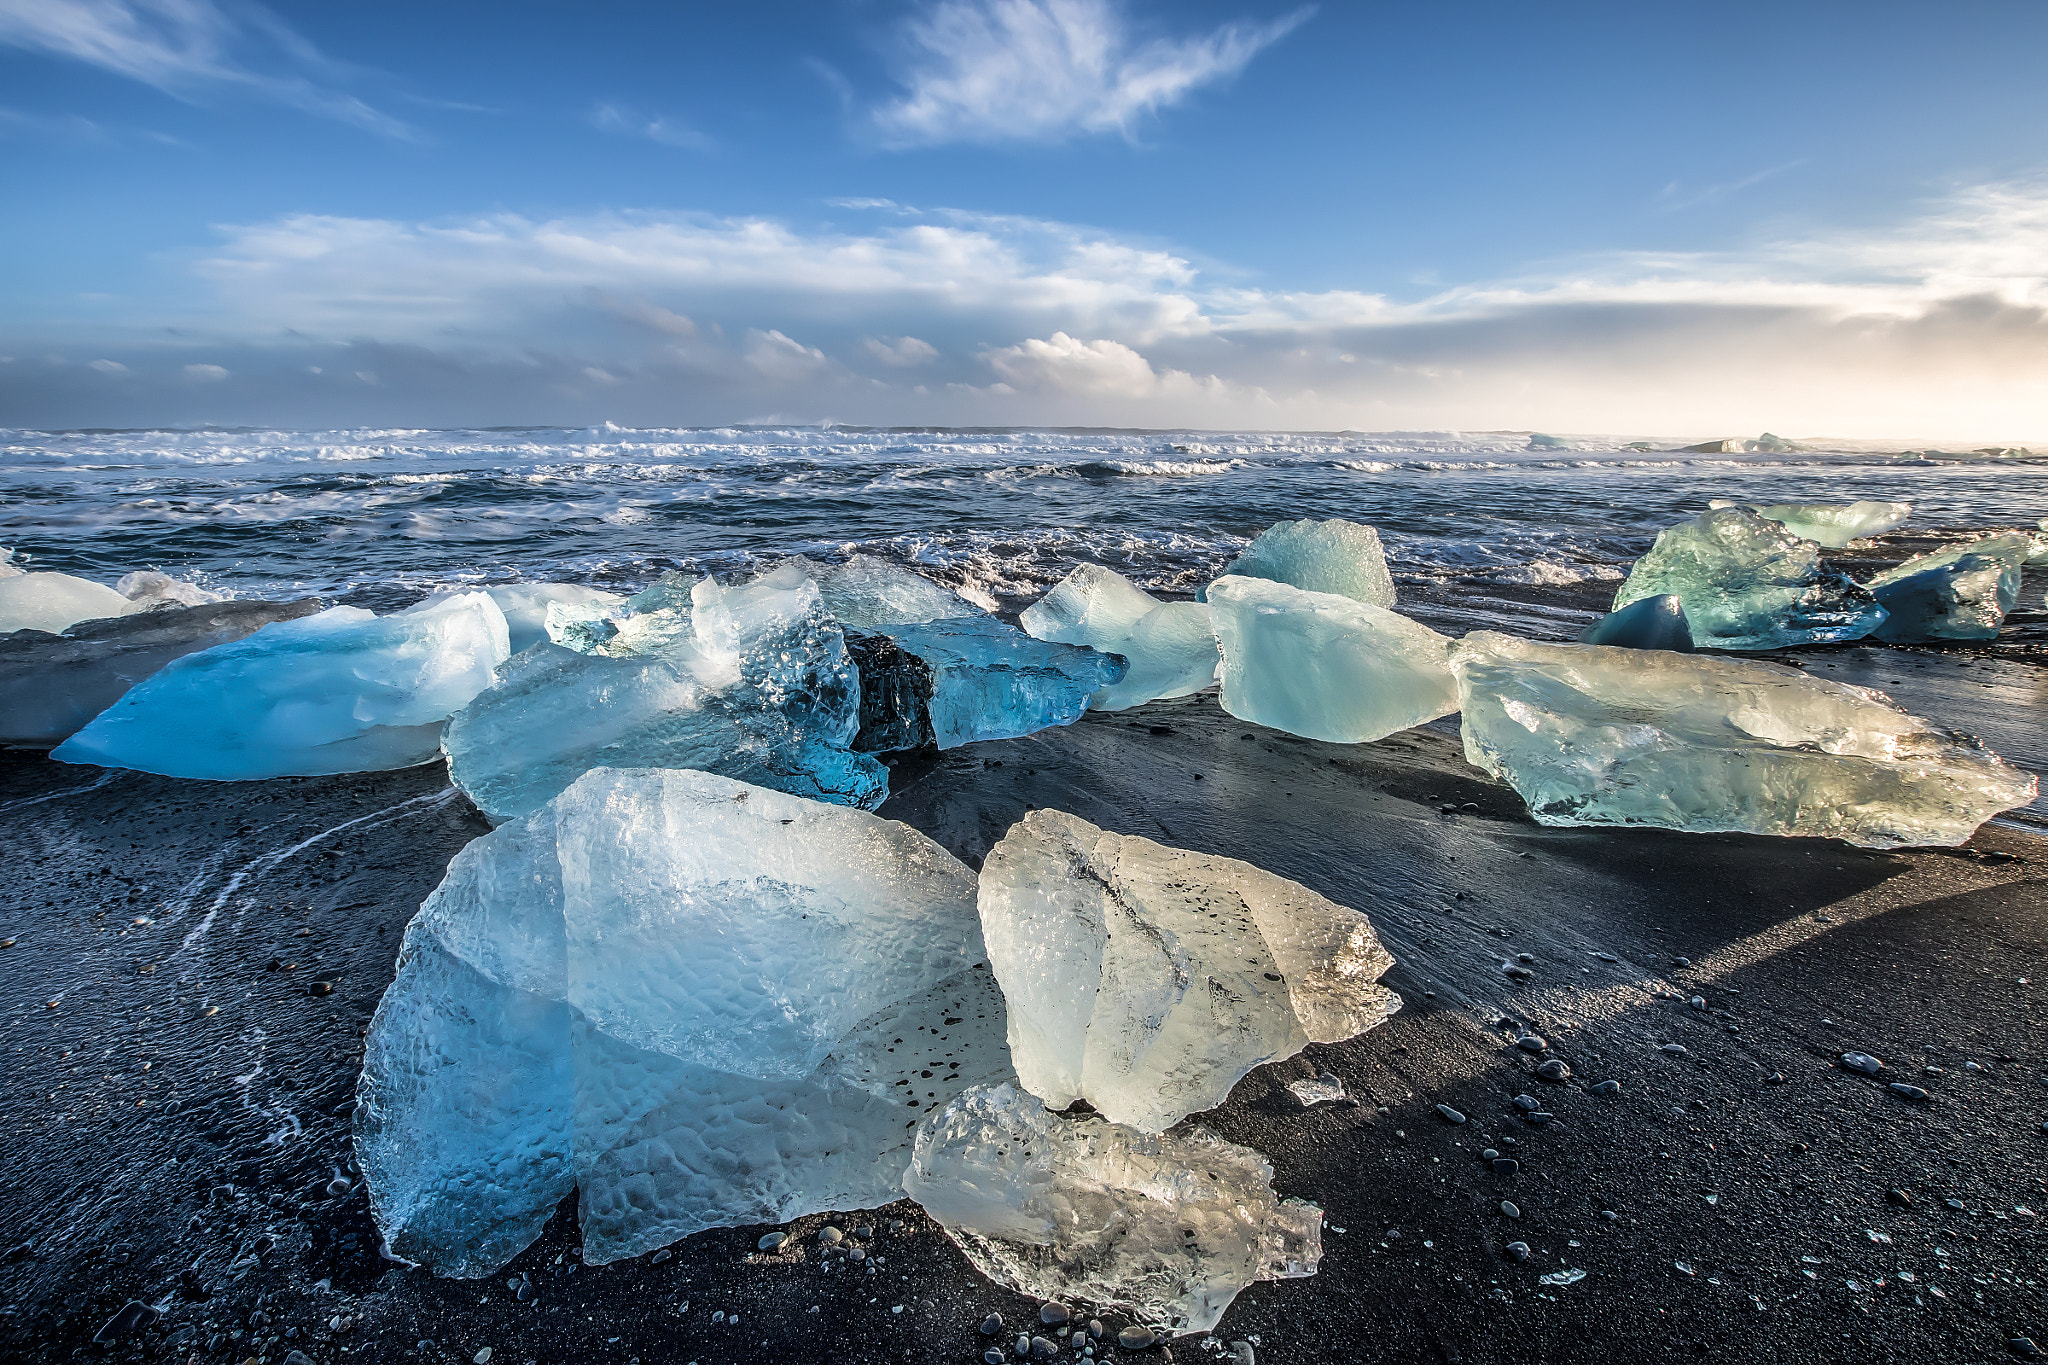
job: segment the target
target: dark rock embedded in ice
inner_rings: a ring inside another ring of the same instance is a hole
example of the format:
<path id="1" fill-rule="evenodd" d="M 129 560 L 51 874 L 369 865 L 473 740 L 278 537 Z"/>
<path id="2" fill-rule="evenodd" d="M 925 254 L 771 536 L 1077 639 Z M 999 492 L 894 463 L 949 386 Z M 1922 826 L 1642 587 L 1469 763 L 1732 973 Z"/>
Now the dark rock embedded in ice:
<path id="1" fill-rule="evenodd" d="M 930 709 L 934 687 L 933 671 L 921 658 L 907 652 L 891 636 L 847 631 L 845 637 L 846 650 L 858 671 L 860 680 L 859 729 L 851 746 L 855 752 L 872 753 L 917 749 L 933 743 Z"/>

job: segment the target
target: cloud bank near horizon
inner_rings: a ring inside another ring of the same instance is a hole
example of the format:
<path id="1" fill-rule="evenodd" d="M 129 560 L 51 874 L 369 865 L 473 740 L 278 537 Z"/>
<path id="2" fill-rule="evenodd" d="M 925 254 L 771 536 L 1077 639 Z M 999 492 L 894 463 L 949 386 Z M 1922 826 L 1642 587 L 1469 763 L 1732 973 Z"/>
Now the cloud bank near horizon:
<path id="1" fill-rule="evenodd" d="M 507 214 L 427 222 L 300 215 L 224 228 L 219 246 L 182 264 L 184 303 L 157 318 L 10 324 L 0 343 L 0 422 L 28 426 L 178 423 L 489 425 L 560 423 L 696 424 L 753 420 L 1312 429 L 1519 428 L 2026 439 L 2048 430 L 2048 181 L 1970 186 L 1887 228 L 1769 240 L 1737 253 L 1594 256 L 1403 300 L 1368 291 L 1279 291 L 1228 278 L 1164 247 L 1058 222 L 861 202 L 823 225 L 654 211 L 540 220 Z"/>

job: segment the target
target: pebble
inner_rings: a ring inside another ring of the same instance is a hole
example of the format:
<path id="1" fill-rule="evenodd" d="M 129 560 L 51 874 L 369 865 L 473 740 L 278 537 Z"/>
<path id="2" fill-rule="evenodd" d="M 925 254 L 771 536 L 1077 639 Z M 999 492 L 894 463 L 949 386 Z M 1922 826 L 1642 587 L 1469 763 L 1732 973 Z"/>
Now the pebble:
<path id="1" fill-rule="evenodd" d="M 1572 1073 L 1568 1065 L 1559 1059 L 1551 1059 L 1542 1063 L 1537 1069 L 1535 1074 L 1541 1079 L 1554 1082 L 1560 1082 L 1570 1078 Z"/>
<path id="2" fill-rule="evenodd" d="M 1555 1115 L 1549 1112 L 1539 1110 L 1527 1114 L 1525 1118 L 1528 1122 L 1541 1125 L 1553 1122 Z"/>
<path id="3" fill-rule="evenodd" d="M 1517 954 L 1517 960 L 1524 964 L 1533 964 L 1536 960 L 1534 955 L 1525 952 Z"/>
<path id="4" fill-rule="evenodd" d="M 1496 1175 L 1509 1176 L 1516 1174 L 1520 1168 L 1517 1160 L 1513 1158 L 1500 1157 L 1493 1160 L 1491 1164 Z"/>
<path id="5" fill-rule="evenodd" d="M 1876 1058 L 1866 1053 L 1851 1051 L 1841 1054 L 1839 1064 L 1843 1069 L 1870 1076 L 1875 1076 L 1882 1070 L 1883 1064 Z"/>
<path id="6" fill-rule="evenodd" d="M 1602 1220 L 1610 1222 L 1618 1222 L 1618 1213 L 1613 1210 L 1604 1209 L 1599 1211 L 1599 1216 Z"/>
<path id="7" fill-rule="evenodd" d="M 1118 1345 L 1127 1350 L 1144 1350 L 1155 1344 L 1157 1338 L 1148 1328 L 1138 1325 L 1129 1325 L 1120 1330 L 1118 1334 Z"/>
<path id="8" fill-rule="evenodd" d="M 820 1244 L 827 1246 L 837 1245 L 845 1238 L 841 1230 L 833 1226 L 827 1226 L 819 1231 L 816 1238 Z"/>
<path id="9" fill-rule="evenodd" d="M 284 1358 L 283 1365 L 313 1365 L 312 1360 L 299 1350 L 293 1349 Z"/>
<path id="10" fill-rule="evenodd" d="M 1060 1348 L 1057 1343 L 1043 1336 L 1032 1337 L 1029 1344 L 1029 1354 L 1032 1359 L 1039 1360 L 1051 1359 L 1060 1353 Z"/>
<path id="11" fill-rule="evenodd" d="M 1515 1095 L 1512 1102 L 1515 1107 L 1525 1112 L 1532 1112 L 1541 1108 L 1541 1102 L 1527 1093 Z"/>
<path id="12" fill-rule="evenodd" d="M 1042 1305 L 1039 1311 L 1040 1323 L 1047 1326 L 1057 1326 L 1069 1322 L 1070 1312 L 1065 1306 L 1055 1302 L 1049 1302 Z"/>
<path id="13" fill-rule="evenodd" d="M 1508 964 L 1503 967 L 1504 974 L 1513 979 L 1520 980 L 1527 980 L 1533 978 L 1533 973 L 1528 967 L 1512 964 Z"/>
<path id="14" fill-rule="evenodd" d="M 1505 1251 L 1517 1262 L 1526 1262 L 1532 1253 L 1527 1243 L 1519 1240 L 1508 1243 Z"/>
<path id="15" fill-rule="evenodd" d="M 757 1243 L 757 1249 L 761 1251 L 775 1251 L 783 1245 L 787 1238 L 787 1234 L 782 1232 L 774 1232 L 762 1236 Z"/>
<path id="16" fill-rule="evenodd" d="M 1006 1358 L 1002 1351 L 996 1348 L 989 1348 L 983 1352 L 982 1359 L 986 1365 L 1004 1365 Z"/>
<path id="17" fill-rule="evenodd" d="M 2020 1336 L 2008 1340 L 2008 1349 L 2015 1355 L 2025 1358 L 2036 1358 L 2042 1354 L 2041 1350 L 2030 1337 Z"/>
<path id="18" fill-rule="evenodd" d="M 874 1228 L 870 1225 L 861 1225 L 853 1229 L 853 1234 L 856 1239 L 863 1241 L 871 1240 L 875 1234 Z"/>
<path id="19" fill-rule="evenodd" d="M 1240 1340 L 1230 1343 L 1230 1349 L 1235 1365 L 1256 1365 L 1256 1360 L 1254 1348 L 1248 1341 Z"/>
<path id="20" fill-rule="evenodd" d="M 1439 1103 L 1435 1107 L 1437 1113 L 1450 1123 L 1457 1124 L 1464 1124 L 1467 1120 L 1464 1114 L 1448 1105 Z"/>
<path id="21" fill-rule="evenodd" d="M 1681 967 L 1691 967 L 1691 961 L 1688 957 L 1679 956 L 1672 959 L 1674 966 Z"/>
<path id="22" fill-rule="evenodd" d="M 134 1332 L 153 1323 L 160 1315 L 159 1310 L 149 1305 L 131 1299 L 107 1321 L 93 1338 L 95 1344 L 109 1344 L 120 1340 Z"/>
<path id="23" fill-rule="evenodd" d="M 485 1365 L 492 1358 L 493 1350 L 489 1345 L 478 1350 L 472 1358 L 475 1365 Z"/>
<path id="24" fill-rule="evenodd" d="M 854 1262 L 859 1262 L 865 1259 L 867 1254 L 864 1249 L 858 1246 L 848 1248 L 847 1257 Z"/>
<path id="25" fill-rule="evenodd" d="M 1966 1211 L 1966 1205 L 1959 1199 L 1951 1197 L 1944 1199 L 1944 1206 L 1953 1211 Z"/>
<path id="26" fill-rule="evenodd" d="M 1611 1095 L 1619 1092 L 1621 1088 L 1619 1081 L 1610 1079 L 1599 1082 L 1588 1088 L 1588 1093 L 1596 1095 Z"/>
<path id="27" fill-rule="evenodd" d="M 672 1258 L 673 1252 L 668 1248 L 664 1247 L 656 1251 L 650 1259 L 650 1264 L 660 1264 Z"/>
<path id="28" fill-rule="evenodd" d="M 1777 1085 L 1786 1083 L 1786 1078 L 1782 1072 L 1775 1072 L 1766 1078 L 1764 1084 Z"/>
<path id="29" fill-rule="evenodd" d="M 887 1225 L 887 1229 L 891 1234 L 901 1233 L 904 1229 L 905 1225 L 901 1219 L 891 1219 Z"/>
<path id="30" fill-rule="evenodd" d="M 351 1182 L 345 1178 L 338 1177 L 328 1182 L 325 1188 L 326 1194 L 332 1198 L 341 1198 L 346 1196 L 351 1192 L 353 1187 Z"/>
<path id="31" fill-rule="evenodd" d="M 1497 1149 L 1489 1147 L 1481 1153 L 1483 1159 L 1491 1161 L 1499 1158 L 1501 1154 Z"/>
<path id="32" fill-rule="evenodd" d="M 1703 1011 L 1708 1008 L 1707 1002 L 1704 997 L 1695 995 L 1691 997 L 1688 1002 L 1689 1006 L 1693 1009 Z"/>
<path id="33" fill-rule="evenodd" d="M 1910 1209 L 1914 1206 L 1911 1196 L 1901 1189 L 1895 1188 L 1887 1191 L 1886 1197 L 1888 1201 L 1897 1206 Z"/>
<path id="34" fill-rule="evenodd" d="M 1984 1072 L 1985 1068 L 1975 1061 L 1969 1061 L 1965 1063 L 1965 1070 L 1972 1072 L 1980 1073 Z"/>
<path id="35" fill-rule="evenodd" d="M 1501 1213 L 1510 1218 L 1520 1218 L 1520 1211 L 1517 1205 L 1510 1201 L 1502 1201 L 1500 1205 Z"/>
<path id="36" fill-rule="evenodd" d="M 1924 1101 L 1930 1098 L 1929 1092 L 1919 1087 L 1901 1082 L 1893 1082 L 1888 1085 L 1888 1089 L 1893 1093 L 1911 1101 Z"/>
<path id="37" fill-rule="evenodd" d="M 1029 1355 L 1031 1340 L 1029 1336 L 1020 1334 L 1016 1340 L 1014 1348 L 1017 1356 L 1022 1357 Z"/>
<path id="38" fill-rule="evenodd" d="M 1540 1053 L 1546 1049 L 1548 1043 L 1542 1037 L 1532 1034 L 1524 1034 L 1515 1040 L 1516 1046 L 1526 1051 L 1534 1053 Z"/>
<path id="39" fill-rule="evenodd" d="M 1688 1049 L 1682 1045 L 1674 1043 L 1668 1043 L 1661 1046 L 1659 1050 L 1664 1053 L 1671 1056 L 1688 1056 Z"/>

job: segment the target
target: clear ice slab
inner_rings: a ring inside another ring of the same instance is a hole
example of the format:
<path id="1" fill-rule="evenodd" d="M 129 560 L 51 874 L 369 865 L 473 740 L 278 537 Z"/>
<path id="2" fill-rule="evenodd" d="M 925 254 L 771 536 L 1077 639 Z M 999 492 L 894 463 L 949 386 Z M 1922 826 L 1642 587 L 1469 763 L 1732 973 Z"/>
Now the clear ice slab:
<path id="1" fill-rule="evenodd" d="M 1305 1201 L 1278 1198 L 1271 1186 L 1273 1169 L 1261 1155 L 1198 1126 L 1185 1133 L 1147 1134 L 1101 1118 L 1058 1115 L 1007 1083 L 967 1089 L 922 1123 L 902 1188 L 921 1204 L 986 1276 L 1029 1297 L 1127 1314 L 1159 1330 L 1182 1333 L 1212 1330 L 1238 1292 L 1255 1281 L 1313 1275 L 1320 1264 L 1323 1210 Z"/>
<path id="2" fill-rule="evenodd" d="M 1002 999 L 984 966 L 971 871 L 907 825 L 698 772 L 600 769 L 585 774 L 550 804 L 466 846 L 408 928 L 397 971 L 370 1029 L 354 1124 L 373 1212 L 394 1253 L 457 1277 L 487 1275 L 533 1241 L 563 1196 L 578 1188 L 586 1260 L 595 1265 L 645 1252 L 711 1226 L 785 1220 L 821 1209 L 867 1207 L 897 1198 L 918 1120 L 969 1086 L 1008 1079 Z"/>
<path id="3" fill-rule="evenodd" d="M 1072 724 L 1087 710 L 1090 697 L 1125 678 L 1129 666 L 1124 659 L 1079 646 L 1040 641 L 993 617 L 981 616 L 905 624 L 881 624 L 874 629 L 930 669 L 929 729 L 938 748 L 946 749 L 977 741 L 1020 737 L 1053 726 Z"/>
<path id="4" fill-rule="evenodd" d="M 1340 519 L 1279 522 L 1267 528 L 1225 569 L 1224 575 L 1272 580 L 1307 591 L 1337 595 L 1389 609 L 1395 604 L 1395 590 L 1378 533 L 1373 527 Z"/>
<path id="5" fill-rule="evenodd" d="M 1872 634 L 1886 642 L 1900 643 L 1939 639 L 1988 639 L 1997 637 L 2005 616 L 2015 605 L 2025 565 L 2035 547 L 2035 538 L 2018 532 L 1985 538 L 1918 556 L 1868 581 L 1866 586 L 1889 615 Z"/>
<path id="6" fill-rule="evenodd" d="M 878 626 L 981 617 L 988 613 L 950 590 L 889 561 L 871 555 L 855 555 L 839 566 L 825 566 L 800 558 L 785 562 L 796 564 L 817 583 L 827 609 L 844 625 L 854 630 L 868 630 Z"/>
<path id="7" fill-rule="evenodd" d="M 1844 548 L 1855 540 L 1883 534 L 1904 525 L 1911 515 L 1912 504 L 1904 502 L 1860 500 L 1846 505 L 1808 504 L 1776 504 L 1753 509 L 1760 517 L 1782 524 L 1795 535 L 1829 548 Z"/>
<path id="8" fill-rule="evenodd" d="M 549 638 L 546 627 L 550 609 L 557 604 L 576 613 L 594 615 L 623 606 L 626 600 L 618 595 L 581 585 L 561 583 L 517 583 L 483 588 L 499 606 L 507 620 L 510 651 L 515 654 Z"/>
<path id="9" fill-rule="evenodd" d="M 1658 649 L 1686 653 L 1694 652 L 1692 633 L 1679 598 L 1668 594 L 1641 599 L 1604 617 L 1583 631 L 1578 638 L 1581 643 L 1640 649 Z"/>
<path id="10" fill-rule="evenodd" d="M 1123 680 L 1092 695 L 1091 709 L 1120 710 L 1156 699 L 1187 695 L 1214 684 L 1221 658 L 1207 607 L 1201 603 L 1164 603 L 1116 572 L 1085 563 L 1020 615 L 1021 626 L 1036 639 L 1087 647 L 1126 658 L 1131 668 Z"/>
<path id="11" fill-rule="evenodd" d="M 1382 1023 L 1401 1002 L 1377 980 L 1394 964 L 1363 915 L 1249 863 L 1165 846 L 1143 838 L 1108 833 L 1069 813 L 1041 809 L 1028 814 L 988 853 L 980 878 L 980 914 L 991 966 L 1008 1002 L 1010 1050 L 1021 1084 L 1055 1110 L 1084 1099 L 1114 1122 L 1156 1134 L 1192 1112 L 1213 1108 L 1255 1066 L 1296 1054 L 1309 1043 L 1346 1039 Z"/>
<path id="12" fill-rule="evenodd" d="M 363 609 L 343 606 L 265 625 L 243 638 L 177 658 L 136 686 L 52 752 L 53 759 L 198 779 L 238 780 L 396 769 L 436 759 L 447 718 L 486 688 L 510 653 L 504 615 L 488 595 L 473 591 L 381 617 Z"/>
<path id="13" fill-rule="evenodd" d="M 1613 600 L 1615 612 L 1644 598 L 1670 594 L 1680 599 L 1697 648 L 1752 650 L 1851 640 L 1867 635 L 1884 619 L 1884 610 L 1863 586 L 1821 565 L 1817 544 L 1738 506 L 1717 509 L 1662 530 L 1649 552 L 1636 562 Z"/>
<path id="14" fill-rule="evenodd" d="M 1901 710 L 1878 692 L 1823 680 L 1774 664 L 1572 644 L 1546 644 L 1480 630 L 1452 649 L 1463 704 L 1462 727 L 1467 760 L 1515 788 L 1539 823 L 1555 825 L 1644 825 L 1686 831 L 1829 837 L 1866 847 L 1961 844 L 1991 815 L 2032 801 L 2037 782 L 1967 735 L 1946 731 Z"/>
<path id="15" fill-rule="evenodd" d="M 137 606 L 115 589 L 87 579 L 55 572 L 19 572 L 0 579 L 0 634 L 28 629 L 57 635 L 80 621 L 122 616 Z"/>
<path id="16" fill-rule="evenodd" d="M 1208 607 L 1222 653 L 1220 704 L 1232 716 L 1305 737 L 1343 743 L 1369 742 L 1456 711 L 1458 693 L 1448 665 L 1449 639 L 1384 607 L 1333 594 L 1306 591 L 1268 580 L 1225 576 L 1208 586 Z"/>

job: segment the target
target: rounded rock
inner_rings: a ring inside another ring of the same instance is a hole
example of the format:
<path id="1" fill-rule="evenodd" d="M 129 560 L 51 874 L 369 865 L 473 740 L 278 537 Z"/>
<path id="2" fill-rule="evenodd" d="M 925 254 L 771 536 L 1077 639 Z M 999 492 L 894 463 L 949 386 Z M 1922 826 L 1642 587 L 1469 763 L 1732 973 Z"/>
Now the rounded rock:
<path id="1" fill-rule="evenodd" d="M 1041 1324 L 1048 1326 L 1058 1326 L 1068 1322 L 1071 1315 L 1069 1309 L 1063 1305 L 1055 1302 L 1047 1302 L 1040 1307 L 1039 1316 Z"/>
<path id="2" fill-rule="evenodd" d="M 994 1348 L 989 1348 L 983 1352 L 982 1359 L 986 1365 L 1003 1365 L 1007 1358 L 1001 1350 Z"/>
<path id="3" fill-rule="evenodd" d="M 353 1189 L 352 1182 L 344 1178 L 338 1177 L 329 1181 L 325 1187 L 326 1194 L 331 1198 L 341 1198 L 347 1196 Z"/>
<path id="4" fill-rule="evenodd" d="M 1117 1339 L 1120 1346 L 1127 1350 L 1144 1350 L 1155 1344 L 1157 1339 L 1149 1329 L 1140 1325 L 1129 1325 L 1119 1331 Z"/>
<path id="5" fill-rule="evenodd" d="M 1043 1336 L 1037 1336 L 1030 1339 L 1029 1352 L 1030 1358 L 1036 1360 L 1048 1360 L 1058 1355 L 1061 1348 L 1057 1343 Z"/>
<path id="6" fill-rule="evenodd" d="M 1557 1059 L 1551 1059 L 1543 1062 L 1537 1069 L 1535 1074 L 1542 1080 L 1557 1082 L 1569 1079 L 1572 1074 L 1567 1064 Z"/>
<path id="7" fill-rule="evenodd" d="M 1892 1082 L 1887 1087 L 1890 1092 L 1905 1099 L 1918 1102 L 1930 1099 L 1929 1092 L 1919 1087 L 1901 1082 Z"/>
<path id="8" fill-rule="evenodd" d="M 1619 1092 L 1621 1088 L 1619 1081 L 1609 1079 L 1596 1083 L 1588 1088 L 1588 1093 L 1596 1095 L 1611 1095 Z"/>
<path id="9" fill-rule="evenodd" d="M 1680 1057 L 1688 1055 L 1688 1050 L 1685 1046 L 1675 1043 L 1668 1043 L 1661 1046 L 1659 1050 L 1669 1056 Z"/>
<path id="10" fill-rule="evenodd" d="M 1527 1243 L 1517 1240 L 1507 1244 L 1506 1251 L 1517 1263 L 1527 1261 L 1531 1255 L 1531 1250 Z"/>
<path id="11" fill-rule="evenodd" d="M 1531 1095 L 1524 1093 L 1514 1097 L 1511 1102 L 1515 1108 L 1525 1113 L 1534 1111 L 1541 1108 L 1541 1102 Z"/>
<path id="12" fill-rule="evenodd" d="M 1519 1218 L 1521 1214 L 1519 1207 L 1512 1202 L 1503 1200 L 1500 1204 L 1501 1213 L 1510 1218 Z"/>
<path id="13" fill-rule="evenodd" d="M 1482 1158 L 1489 1161 L 1496 1160 L 1502 1155 L 1497 1149 L 1489 1147 L 1483 1150 L 1481 1154 Z"/>
<path id="14" fill-rule="evenodd" d="M 1869 1054 L 1850 1050 L 1840 1055 L 1839 1064 L 1842 1068 L 1856 1073 L 1871 1076 L 1877 1075 L 1883 1068 L 1882 1061 Z"/>
<path id="15" fill-rule="evenodd" d="M 1106 1335 L 1106 1329 L 1100 1319 L 1091 1318 L 1086 1329 L 1090 1338 L 1100 1339 Z"/>
<path id="16" fill-rule="evenodd" d="M 1547 1041 L 1538 1035 L 1532 1034 L 1525 1034 L 1515 1039 L 1515 1045 L 1523 1050 L 1534 1053 L 1539 1053 L 1547 1049 Z"/>
<path id="17" fill-rule="evenodd" d="M 837 1245 L 844 1239 L 844 1235 L 840 1229 L 834 1226 L 828 1226 L 823 1228 L 817 1233 L 817 1239 L 820 1244 L 826 1246 Z"/>
<path id="18" fill-rule="evenodd" d="M 1466 1117 L 1463 1113 L 1448 1105 L 1439 1103 L 1434 1107 L 1440 1116 L 1452 1124 L 1462 1124 L 1466 1122 Z"/>
<path id="19" fill-rule="evenodd" d="M 1000 1333 L 1004 1324 L 1002 1316 L 996 1312 L 990 1312 L 978 1328 L 980 1335 L 992 1337 Z"/>
<path id="20" fill-rule="evenodd" d="M 762 1236 L 757 1243 L 757 1249 L 764 1252 L 777 1250 L 787 1241 L 787 1234 L 782 1232 L 774 1232 Z"/>
<path id="21" fill-rule="evenodd" d="M 1501 1157 L 1493 1160 L 1492 1165 L 1493 1170 L 1497 1175 L 1508 1176 L 1516 1174 L 1519 1170 L 1519 1162 L 1513 1158 Z"/>

